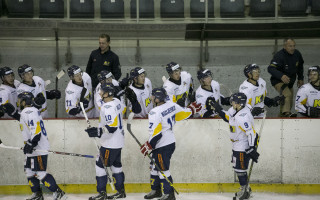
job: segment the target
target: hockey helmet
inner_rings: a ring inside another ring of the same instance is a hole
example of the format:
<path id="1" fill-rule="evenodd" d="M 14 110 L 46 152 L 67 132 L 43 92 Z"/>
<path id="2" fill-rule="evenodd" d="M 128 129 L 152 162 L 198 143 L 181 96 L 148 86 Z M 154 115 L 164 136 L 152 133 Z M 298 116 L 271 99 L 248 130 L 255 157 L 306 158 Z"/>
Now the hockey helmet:
<path id="1" fill-rule="evenodd" d="M 180 65 L 174 62 L 171 62 L 167 64 L 166 69 L 167 73 L 170 74 L 174 72 L 175 70 L 180 69 L 181 71 L 181 67 L 179 66 Z"/>
<path id="2" fill-rule="evenodd" d="M 154 98 L 159 100 L 161 102 L 165 102 L 165 100 L 167 97 L 167 93 L 165 89 L 161 87 L 162 88 L 156 88 L 152 90 L 152 96 L 154 96 Z"/>
<path id="3" fill-rule="evenodd" d="M 23 74 L 31 71 L 34 72 L 31 66 L 30 66 L 26 64 L 23 65 L 18 68 L 18 73 L 20 77 L 21 79 Z"/>
<path id="4" fill-rule="evenodd" d="M 247 101 L 247 97 L 244 93 L 238 92 L 239 93 L 233 93 L 235 94 L 231 95 L 230 102 L 231 105 L 233 101 L 234 102 L 237 104 L 240 104 L 242 108 L 243 107 L 245 106 Z"/>
<path id="5" fill-rule="evenodd" d="M 210 70 L 209 69 L 205 69 L 203 70 L 199 70 L 197 73 L 197 77 L 199 81 L 204 78 L 208 77 L 208 76 L 212 77 L 212 74 Z"/>
<path id="6" fill-rule="evenodd" d="M 12 74 L 14 74 L 13 70 L 10 68 L 6 66 L 0 69 L 0 74 L 1 78 L 2 78 L 7 75 Z"/>
<path id="7" fill-rule="evenodd" d="M 133 69 L 130 71 L 130 79 L 132 79 L 132 80 L 140 75 L 140 74 L 145 73 L 145 70 L 144 69 L 140 67 L 137 67 Z"/>
<path id="8" fill-rule="evenodd" d="M 107 93 L 109 97 L 110 96 L 114 96 L 115 88 L 114 90 L 114 85 L 111 83 L 104 83 L 102 84 L 101 85 L 101 90 L 103 93 L 103 94 Z"/>
<path id="9" fill-rule="evenodd" d="M 318 72 L 318 77 L 320 74 L 320 67 L 318 66 L 311 66 L 313 67 L 309 67 L 308 72 L 308 77 L 312 71 L 314 71 Z"/>
<path id="10" fill-rule="evenodd" d="M 109 78 L 113 76 L 114 75 L 110 72 L 106 70 L 103 70 L 97 74 L 97 77 L 99 81 L 100 82 Z"/>
<path id="11" fill-rule="evenodd" d="M 34 97 L 32 93 L 30 92 L 23 92 L 18 95 L 18 99 L 20 103 L 19 103 L 21 107 L 21 102 L 25 101 L 26 105 L 32 105 L 34 100 Z"/>
<path id="12" fill-rule="evenodd" d="M 74 76 L 74 75 L 82 72 L 81 68 L 79 66 L 73 65 L 67 69 L 67 72 L 69 76 L 70 77 Z"/>
<path id="13" fill-rule="evenodd" d="M 252 71 L 256 69 L 260 70 L 260 67 L 256 64 L 249 64 L 245 66 L 244 71 L 244 75 L 248 78 L 249 78 L 248 73 L 252 73 Z"/>

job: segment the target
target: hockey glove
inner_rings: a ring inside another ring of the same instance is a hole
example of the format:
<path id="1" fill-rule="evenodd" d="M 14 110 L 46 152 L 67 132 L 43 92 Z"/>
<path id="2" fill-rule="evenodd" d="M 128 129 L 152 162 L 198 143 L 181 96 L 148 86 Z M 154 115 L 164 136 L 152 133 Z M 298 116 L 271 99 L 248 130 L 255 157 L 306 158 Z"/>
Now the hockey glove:
<path id="1" fill-rule="evenodd" d="M 58 90 L 49 90 L 51 91 L 46 91 L 47 99 L 51 99 L 49 100 L 54 99 L 60 99 L 61 97 L 61 92 Z"/>
<path id="2" fill-rule="evenodd" d="M 209 97 L 206 102 L 206 106 L 210 107 L 208 108 L 218 113 L 221 113 L 223 109 L 219 103 L 215 101 L 216 100 L 212 97 Z"/>
<path id="3" fill-rule="evenodd" d="M 257 116 L 264 112 L 264 108 L 258 107 L 254 107 L 251 111 L 251 113 L 253 116 Z"/>
<path id="4" fill-rule="evenodd" d="M 187 108 L 191 109 L 192 112 L 192 116 L 193 115 L 197 113 L 201 110 L 202 107 L 201 104 L 197 104 L 196 102 L 192 102 Z"/>
<path id="5" fill-rule="evenodd" d="M 34 99 L 34 103 L 35 107 L 39 109 L 44 104 L 46 100 L 43 94 L 41 93 L 37 94 L 37 95 Z"/>
<path id="6" fill-rule="evenodd" d="M 144 143 L 140 148 L 141 153 L 145 156 L 149 155 L 151 153 L 152 149 L 152 147 L 148 141 Z"/>
<path id="7" fill-rule="evenodd" d="M 126 96 L 132 104 L 137 101 L 137 97 L 135 93 L 132 89 L 128 87 L 128 88 L 125 89 L 125 92 Z"/>
<path id="8" fill-rule="evenodd" d="M 7 103 L 3 105 L 2 104 L 4 112 L 11 116 L 14 114 L 15 110 L 14 106 L 10 103 Z"/>
<path id="9" fill-rule="evenodd" d="M 34 148 L 30 140 L 28 140 L 25 145 L 23 149 L 24 154 L 31 154 L 33 152 L 33 148 Z"/>
<path id="10" fill-rule="evenodd" d="M 115 89 L 114 93 L 114 97 L 120 100 L 121 96 L 122 96 L 126 93 L 125 92 L 120 86 L 114 86 L 114 91 Z"/>
<path id="11" fill-rule="evenodd" d="M 315 118 L 320 117 L 320 109 L 315 107 L 307 107 L 307 116 L 313 118 Z"/>
<path id="12" fill-rule="evenodd" d="M 3 105 L 0 105 L 0 118 L 4 116 L 5 112 L 3 108 Z"/>
<path id="13" fill-rule="evenodd" d="M 102 133 L 102 128 L 94 127 L 89 127 L 91 128 L 87 128 L 85 131 L 88 133 L 89 137 L 96 137 L 100 138 L 103 132 Z"/>
<path id="14" fill-rule="evenodd" d="M 231 105 L 230 102 L 230 98 L 232 97 L 221 97 L 223 96 L 220 97 L 221 101 L 222 106 L 223 105 L 230 106 Z"/>
<path id="15" fill-rule="evenodd" d="M 280 106 L 278 105 L 283 105 L 284 103 L 285 98 L 284 95 L 279 95 L 281 96 L 277 96 L 272 99 L 274 102 L 272 106 L 275 107 Z"/>
<path id="16" fill-rule="evenodd" d="M 123 89 L 125 89 L 125 87 L 129 85 L 129 81 L 130 79 L 128 77 L 128 76 L 124 78 L 119 82 L 119 86 Z"/>
<path id="17" fill-rule="evenodd" d="M 246 154 L 250 156 L 249 157 L 255 162 L 258 163 L 258 159 L 260 155 L 256 150 L 257 149 L 253 146 L 249 146 L 251 147 L 248 149 L 246 149 Z"/>
<path id="18" fill-rule="evenodd" d="M 82 102 L 85 109 L 89 106 L 89 101 L 86 99 L 81 100 L 79 101 Z M 76 106 L 79 107 L 80 107 L 80 105 Z"/>
<path id="19" fill-rule="evenodd" d="M 182 97 L 179 99 L 178 99 L 176 103 L 180 106 L 183 107 L 185 107 L 186 97 L 186 93 L 184 93 Z"/>
<path id="20" fill-rule="evenodd" d="M 214 109 L 212 105 L 212 102 L 215 102 L 215 98 L 213 97 L 208 97 L 206 101 L 206 108 L 208 111 L 212 111 L 213 113 Z"/>

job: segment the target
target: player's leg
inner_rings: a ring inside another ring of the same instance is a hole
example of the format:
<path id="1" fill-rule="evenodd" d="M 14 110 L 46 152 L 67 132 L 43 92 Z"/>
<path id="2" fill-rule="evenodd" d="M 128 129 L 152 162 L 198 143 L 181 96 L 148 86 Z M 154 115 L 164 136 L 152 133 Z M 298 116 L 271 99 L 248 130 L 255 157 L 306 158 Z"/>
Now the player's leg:
<path id="1" fill-rule="evenodd" d="M 249 198 L 251 193 L 251 189 L 249 185 L 248 186 L 245 191 L 245 188 L 248 182 L 247 183 L 248 179 L 247 170 L 250 158 L 249 158 L 245 152 L 233 151 L 233 157 L 232 159 L 234 171 L 235 171 L 238 177 L 240 185 L 240 190 L 236 193 L 235 194 L 236 197 L 240 199 L 245 199 Z"/>
<path id="2" fill-rule="evenodd" d="M 145 198 L 143 199 L 152 199 L 157 198 L 162 196 L 161 186 L 160 182 L 160 178 L 157 171 L 155 169 L 154 163 L 150 162 L 150 168 L 151 172 L 150 173 L 150 177 L 151 191 L 143 197 Z M 157 148 L 152 154 L 152 157 L 155 161 L 155 155 L 157 155 Z"/>
<path id="3" fill-rule="evenodd" d="M 102 162 L 107 166 L 109 155 L 110 154 L 109 150 L 103 147 L 100 148 L 100 153 L 101 157 L 105 160 L 102 161 L 99 155 L 97 158 L 96 163 L 95 169 L 96 167 L 96 172 L 97 190 L 98 194 L 95 196 L 90 197 L 89 200 L 106 200 L 107 198 L 107 194 L 106 187 L 108 179 L 107 175 Z"/>
<path id="4" fill-rule="evenodd" d="M 31 197 L 26 200 L 43 200 L 43 197 L 42 192 L 40 186 L 40 180 L 35 177 L 36 173 L 31 169 L 31 157 L 26 157 L 24 169 L 26 175 L 28 180 L 28 183 L 31 189 L 32 193 L 33 193 Z"/>
<path id="5" fill-rule="evenodd" d="M 123 149 L 110 149 L 109 165 L 111 165 L 111 168 L 112 174 L 117 192 L 116 194 L 109 196 L 108 195 L 108 199 L 114 199 L 125 198 L 126 196 L 125 190 L 124 186 L 125 176 L 122 169 L 121 156 L 121 150 Z"/>
<path id="6" fill-rule="evenodd" d="M 159 150 L 156 156 L 156 160 L 155 158 L 156 163 L 160 168 L 164 174 L 169 180 L 172 184 L 173 183 L 173 179 L 169 170 L 170 166 L 170 161 L 173 153 L 175 149 L 175 143 L 159 148 Z M 175 200 L 175 197 L 173 188 L 170 184 L 160 172 L 158 172 L 159 178 L 160 176 L 160 181 L 163 186 L 163 190 L 164 194 L 160 199 L 161 200 Z"/>
<path id="7" fill-rule="evenodd" d="M 46 187 L 52 192 L 53 192 L 53 199 L 55 200 L 66 199 L 66 195 L 65 195 L 64 191 L 61 190 L 57 184 L 53 176 L 50 174 L 46 172 L 47 167 L 47 163 L 48 155 L 41 155 L 43 156 L 39 156 L 33 157 L 34 168 L 32 169 L 36 172 L 37 176 L 37 177 L 44 185 Z"/>

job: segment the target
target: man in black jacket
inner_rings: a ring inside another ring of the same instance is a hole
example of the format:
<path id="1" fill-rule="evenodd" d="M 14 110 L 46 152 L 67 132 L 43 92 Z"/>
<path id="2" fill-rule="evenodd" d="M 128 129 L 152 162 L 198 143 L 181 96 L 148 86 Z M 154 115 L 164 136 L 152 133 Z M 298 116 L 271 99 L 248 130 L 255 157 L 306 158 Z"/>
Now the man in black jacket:
<path id="1" fill-rule="evenodd" d="M 290 38 L 286 38 L 284 41 L 284 48 L 276 53 L 271 61 L 271 63 L 268 67 L 268 71 L 271 75 L 271 83 L 279 93 L 285 97 L 284 104 L 280 106 L 280 116 L 285 117 L 296 117 L 296 114 L 290 112 L 293 105 L 293 86 L 298 75 L 298 79 L 297 84 L 298 88 L 304 84 L 303 67 L 304 61 L 301 54 L 295 47 L 295 43 L 294 39 Z"/>
<path id="2" fill-rule="evenodd" d="M 92 80 L 92 84 L 93 90 L 97 86 L 99 82 L 97 76 L 97 74 L 103 70 L 106 70 L 110 72 L 114 75 L 115 79 L 118 80 L 121 76 L 121 70 L 120 65 L 119 58 L 112 50 L 111 52 L 110 43 L 110 36 L 106 34 L 101 34 L 99 37 L 99 48 L 91 52 L 88 62 L 87 66 L 86 71 L 90 76 Z"/>

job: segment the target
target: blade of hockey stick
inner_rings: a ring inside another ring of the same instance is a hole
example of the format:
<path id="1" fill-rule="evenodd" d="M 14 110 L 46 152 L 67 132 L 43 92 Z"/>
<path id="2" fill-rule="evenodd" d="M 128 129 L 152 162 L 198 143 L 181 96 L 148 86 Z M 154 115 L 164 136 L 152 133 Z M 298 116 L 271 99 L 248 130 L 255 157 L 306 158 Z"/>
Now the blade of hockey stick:
<path id="1" fill-rule="evenodd" d="M 165 76 L 162 76 L 162 80 L 164 84 L 166 80 L 167 80 Z"/>
<path id="2" fill-rule="evenodd" d="M 98 151 L 99 156 L 102 162 L 102 164 L 106 172 L 109 182 L 110 186 L 113 191 L 115 190 L 113 181 L 110 176 L 107 169 L 107 165 L 106 167 L 103 161 L 104 161 L 104 160 L 100 153 L 100 148 L 95 138 L 94 137 L 94 141 Z M 91 127 L 90 122 L 88 118 L 82 102 L 80 102 L 80 106 L 81 108 L 87 123 L 89 128 Z"/>
<path id="3" fill-rule="evenodd" d="M 57 77 L 56 75 L 57 79 L 61 79 L 64 75 L 65 74 L 65 70 L 62 69 L 57 75 Z"/>
<path id="4" fill-rule="evenodd" d="M 134 114 L 135 113 L 131 112 L 128 117 L 127 124 L 127 129 L 128 131 L 138 144 L 140 148 L 142 146 L 138 139 L 136 138 L 131 129 L 131 125 L 134 115 Z M 167 181 L 176 193 L 178 196 L 179 194 L 179 193 L 173 185 L 173 184 L 163 172 L 160 168 L 155 162 L 150 155 L 147 155 L 148 157 L 155 166 L 156 168 Z"/>
<path id="5" fill-rule="evenodd" d="M 49 151 L 43 150 L 37 150 L 39 149 L 33 151 L 40 152 L 51 153 L 55 154 L 71 156 L 82 157 L 90 158 L 94 158 L 94 156 L 90 155 L 81 154 L 73 153 L 62 152 L 47 150 Z M 0 138 L 0 148 L 12 149 L 17 150 L 23 150 L 23 148 L 22 147 L 18 147 L 8 146 L 4 144 L 3 143 Z"/>

